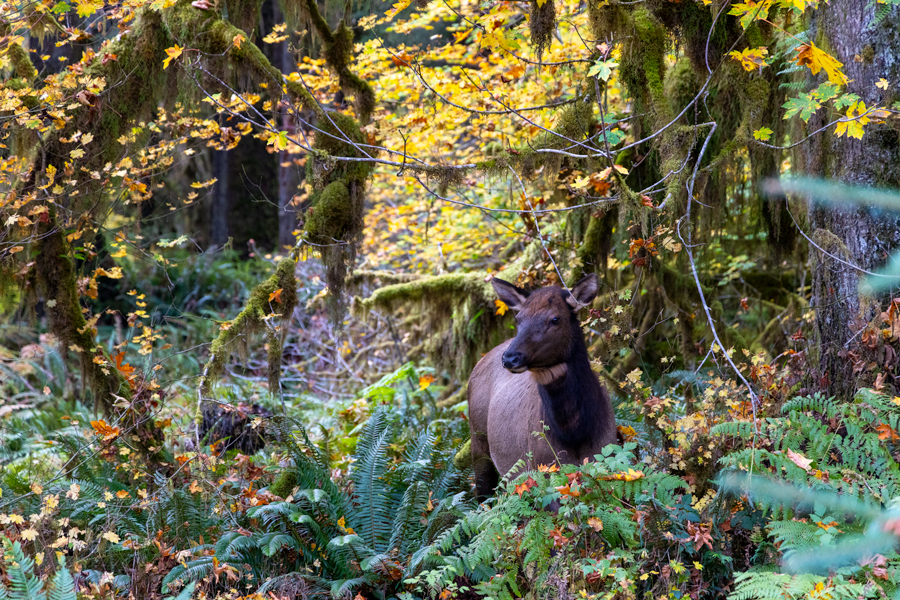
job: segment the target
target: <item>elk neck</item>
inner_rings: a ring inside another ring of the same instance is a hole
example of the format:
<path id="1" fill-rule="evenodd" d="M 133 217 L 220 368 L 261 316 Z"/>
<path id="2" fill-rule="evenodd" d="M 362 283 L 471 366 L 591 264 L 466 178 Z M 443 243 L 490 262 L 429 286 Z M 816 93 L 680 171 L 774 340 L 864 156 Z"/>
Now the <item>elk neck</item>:
<path id="1" fill-rule="evenodd" d="M 596 437 L 596 431 L 612 418 L 610 402 L 596 375 L 591 368 L 582 332 L 578 326 L 577 335 L 573 336 L 572 351 L 568 360 L 560 365 L 543 370 L 535 374 L 542 403 L 542 411 L 545 424 L 549 427 L 551 436 L 566 446 L 576 448 Z M 551 375 L 561 374 L 551 380 Z"/>

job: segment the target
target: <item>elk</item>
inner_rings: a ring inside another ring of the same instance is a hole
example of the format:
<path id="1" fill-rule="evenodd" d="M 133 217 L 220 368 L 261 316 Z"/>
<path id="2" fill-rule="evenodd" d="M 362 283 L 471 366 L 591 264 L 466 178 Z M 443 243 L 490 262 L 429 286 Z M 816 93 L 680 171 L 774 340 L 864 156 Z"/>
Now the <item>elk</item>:
<path id="1" fill-rule="evenodd" d="M 472 458 L 478 496 L 484 498 L 492 494 L 501 474 L 508 475 L 519 460 L 526 459 L 526 469 L 558 462 L 573 464 L 591 459 L 607 445 L 616 442 L 617 432 L 610 398 L 591 368 L 583 333 L 576 312 L 594 299 L 598 290 L 598 278 L 593 273 L 579 281 L 570 291 L 554 286 L 541 288 L 530 293 L 508 282 L 495 278 L 491 282 L 499 298 L 516 312 L 517 336 L 495 347 L 480 360 L 471 374 L 468 385 L 468 400 Z"/>

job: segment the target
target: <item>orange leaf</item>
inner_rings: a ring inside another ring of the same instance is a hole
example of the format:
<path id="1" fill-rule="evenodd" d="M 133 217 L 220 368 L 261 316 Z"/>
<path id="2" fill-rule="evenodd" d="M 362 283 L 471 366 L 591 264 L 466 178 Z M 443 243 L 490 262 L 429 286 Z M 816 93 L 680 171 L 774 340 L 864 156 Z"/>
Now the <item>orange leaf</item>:
<path id="1" fill-rule="evenodd" d="M 284 288 L 280 288 L 276 290 L 269 294 L 269 302 L 276 302 L 281 303 L 281 294 Z"/>
<path id="2" fill-rule="evenodd" d="M 426 374 L 419 378 L 419 383 L 420 389 L 425 389 L 429 387 L 435 380 L 434 376 L 430 374 Z"/>
<path id="3" fill-rule="evenodd" d="M 502 300 L 498 299 L 494 301 L 496 306 L 497 306 L 496 315 L 503 316 L 509 309 L 508 305 L 502 301 Z"/>
<path id="4" fill-rule="evenodd" d="M 529 476 L 523 483 L 515 486 L 515 493 L 521 497 L 523 493 L 528 491 L 536 485 L 536 481 L 531 477 Z"/>
<path id="5" fill-rule="evenodd" d="M 580 496 L 580 492 L 577 488 L 573 489 L 569 484 L 564 486 L 559 486 L 555 489 L 560 492 L 561 495 L 568 496 L 576 497 Z"/>
<path id="6" fill-rule="evenodd" d="M 881 440 L 889 440 L 893 441 L 900 440 L 900 436 L 889 424 L 882 423 L 875 428 L 878 433 L 878 438 Z"/>

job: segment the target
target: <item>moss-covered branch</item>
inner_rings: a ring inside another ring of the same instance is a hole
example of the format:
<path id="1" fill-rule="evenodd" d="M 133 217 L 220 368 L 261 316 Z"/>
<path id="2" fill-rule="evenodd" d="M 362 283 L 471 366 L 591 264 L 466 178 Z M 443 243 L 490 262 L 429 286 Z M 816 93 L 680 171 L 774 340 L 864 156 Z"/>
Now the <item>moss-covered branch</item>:
<path id="1" fill-rule="evenodd" d="M 268 378 L 270 390 L 274 395 L 279 386 L 282 349 L 282 338 L 273 320 L 279 312 L 283 323 L 288 320 L 297 304 L 296 281 L 294 273 L 295 261 L 290 257 L 279 262 L 274 274 L 253 289 L 243 310 L 221 332 L 210 346 L 210 356 L 201 378 L 201 395 L 208 394 L 211 386 L 224 370 L 225 361 L 231 353 L 245 349 L 248 335 L 264 331 L 269 345 L 267 354 L 268 366 Z"/>
<path id="2" fill-rule="evenodd" d="M 297 0 L 301 5 L 301 10 L 313 27 L 323 44 L 323 56 L 329 66 L 337 74 L 341 88 L 349 95 L 354 96 L 357 115 L 362 124 L 368 124 L 375 107 L 375 96 L 374 92 L 367 82 L 351 71 L 349 67 L 352 61 L 353 39 L 353 32 L 342 20 L 337 29 L 332 31 L 318 9 L 317 0 Z"/>

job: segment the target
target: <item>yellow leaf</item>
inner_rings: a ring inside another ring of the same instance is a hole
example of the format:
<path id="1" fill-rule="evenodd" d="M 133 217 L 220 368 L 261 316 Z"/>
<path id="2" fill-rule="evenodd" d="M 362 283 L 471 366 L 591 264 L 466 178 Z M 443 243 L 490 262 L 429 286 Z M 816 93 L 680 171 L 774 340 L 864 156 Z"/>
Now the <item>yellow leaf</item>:
<path id="1" fill-rule="evenodd" d="M 169 65 L 172 60 L 179 57 L 183 53 L 183 48 L 176 45 L 166 49 L 167 58 L 163 60 L 164 69 L 168 68 Z"/>
<path id="2" fill-rule="evenodd" d="M 427 389 L 435 380 L 434 376 L 430 374 L 426 374 L 419 378 L 419 383 L 420 389 Z"/>
<path id="3" fill-rule="evenodd" d="M 752 71 L 758 68 L 768 66 L 764 58 L 768 53 L 767 47 L 759 47 L 757 48 L 748 48 L 742 51 L 732 51 L 727 55 L 737 61 L 741 62 L 743 68 L 747 71 Z"/>
<path id="4" fill-rule="evenodd" d="M 829 82 L 839 85 L 846 85 L 849 80 L 840 70 L 843 66 L 843 64 L 810 42 L 796 47 L 794 51 L 798 53 L 794 60 L 799 65 L 804 66 L 808 66 L 813 75 L 817 74 L 824 69 L 828 76 Z"/>
<path id="5" fill-rule="evenodd" d="M 587 522 L 594 530 L 598 532 L 603 530 L 603 524 L 602 520 L 596 517 L 590 517 Z"/>
<path id="6" fill-rule="evenodd" d="M 267 145 L 274 145 L 276 151 L 281 151 L 287 149 L 288 143 L 287 132 L 282 131 L 277 134 L 270 137 L 267 142 Z"/>
<path id="7" fill-rule="evenodd" d="M 886 90 L 889 86 L 889 81 L 884 78 L 880 78 L 878 82 L 875 83 L 876 87 L 881 88 L 879 89 Z"/>
<path id="8" fill-rule="evenodd" d="M 233 43 L 236 48 L 240 49 L 242 42 L 246 40 L 245 39 L 243 35 L 239 34 L 236 34 L 233 39 Z"/>
<path id="9" fill-rule="evenodd" d="M 392 19 L 401 11 L 407 8 L 410 4 L 412 0 L 401 0 L 395 3 L 385 14 L 385 16 L 388 20 Z"/>
<path id="10" fill-rule="evenodd" d="M 116 533 L 112 532 L 105 532 L 102 536 L 102 538 L 107 540 L 111 542 L 112 543 L 118 543 L 120 540 L 119 536 Z"/>
<path id="11" fill-rule="evenodd" d="M 37 536 L 37 530 L 30 528 L 21 532 L 22 538 L 29 541 L 34 541 Z"/>
<path id="12" fill-rule="evenodd" d="M 497 308 L 495 315 L 503 316 L 509 309 L 508 305 L 500 299 L 496 299 L 494 302 Z"/>

